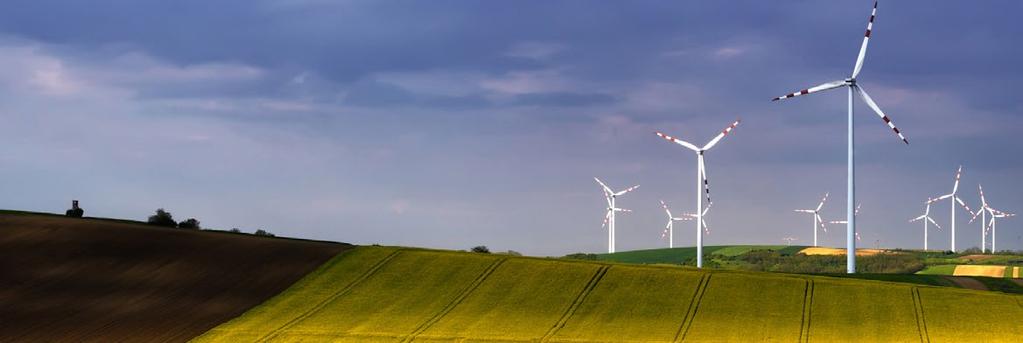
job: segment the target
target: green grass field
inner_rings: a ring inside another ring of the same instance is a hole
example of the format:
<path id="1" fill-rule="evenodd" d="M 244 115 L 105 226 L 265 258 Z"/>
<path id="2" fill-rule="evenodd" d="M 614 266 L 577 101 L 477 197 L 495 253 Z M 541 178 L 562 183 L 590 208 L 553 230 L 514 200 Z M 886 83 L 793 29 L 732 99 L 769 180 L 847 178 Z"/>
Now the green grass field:
<path id="1" fill-rule="evenodd" d="M 685 262 L 696 258 L 696 247 L 678 247 L 676 248 L 667 248 L 629 251 L 613 253 L 614 254 L 596 254 L 596 260 L 603 261 L 640 264 L 681 264 Z M 754 250 L 769 250 L 778 251 L 784 254 L 793 254 L 807 247 L 804 246 L 762 245 L 737 245 L 735 246 L 705 246 L 703 250 L 705 255 L 738 256 Z"/>
<path id="2" fill-rule="evenodd" d="M 1023 318 L 1023 297 L 999 293 L 835 277 L 695 269 L 687 267 L 637 265 L 381 247 L 362 247 L 343 253 L 273 299 L 195 339 L 199 342 L 279 341 L 384 342 L 577 342 L 850 341 L 934 341 L 1018 341 L 1023 332 L 1017 318 Z"/>

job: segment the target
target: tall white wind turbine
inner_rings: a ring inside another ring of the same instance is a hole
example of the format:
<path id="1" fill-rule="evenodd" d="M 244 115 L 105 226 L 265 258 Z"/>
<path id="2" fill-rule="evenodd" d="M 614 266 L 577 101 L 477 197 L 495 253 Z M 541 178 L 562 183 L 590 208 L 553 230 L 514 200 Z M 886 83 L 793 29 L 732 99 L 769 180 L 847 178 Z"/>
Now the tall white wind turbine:
<path id="1" fill-rule="evenodd" d="M 956 253 L 956 204 L 958 204 L 962 207 L 969 213 L 972 215 L 974 213 L 964 201 L 960 198 L 957 195 L 958 186 L 962 170 L 962 166 L 960 165 L 957 170 L 954 181 L 953 189 L 951 193 L 939 196 L 931 202 L 936 202 L 942 200 L 947 199 L 951 202 L 950 206 L 951 212 L 951 251 Z"/>
<path id="2" fill-rule="evenodd" d="M 937 227 L 940 231 L 941 228 L 933 218 L 929 216 L 930 207 L 931 203 L 936 200 L 929 198 L 925 203 L 925 213 L 918 217 L 909 220 L 909 222 L 921 221 L 922 219 L 924 226 L 924 241 L 923 248 L 926 252 L 928 249 L 928 223 L 930 223 Z"/>
<path id="3" fill-rule="evenodd" d="M 631 210 L 616 207 L 616 198 L 639 187 L 639 184 L 618 192 L 615 192 L 600 180 L 594 176 L 594 179 L 603 189 L 606 199 L 608 207 L 602 227 L 607 226 L 608 228 L 608 253 L 615 253 L 615 223 L 615 212 L 631 212 Z"/>
<path id="4" fill-rule="evenodd" d="M 784 241 L 786 241 L 787 245 L 787 246 L 791 246 L 792 242 L 793 242 L 799 239 L 797 238 L 789 236 L 781 239 Z"/>
<path id="5" fill-rule="evenodd" d="M 673 223 L 676 221 L 684 221 L 693 220 L 693 218 L 688 216 L 678 217 L 674 217 L 663 200 L 660 201 L 660 202 L 667 215 L 668 219 L 667 225 L 662 233 L 662 239 L 667 237 L 669 242 L 669 248 L 673 248 Z"/>
<path id="6" fill-rule="evenodd" d="M 823 220 L 819 214 L 828 197 L 829 193 L 826 193 L 818 205 L 815 209 L 801 209 L 793 210 L 796 212 L 812 214 L 813 216 L 813 246 L 818 246 L 818 227 L 826 232 L 826 228 L 824 227 Z"/>
<path id="7" fill-rule="evenodd" d="M 697 204 L 695 217 L 697 222 L 696 224 L 697 244 L 697 267 L 702 269 L 703 261 L 703 233 L 701 233 L 701 228 L 705 228 L 704 217 L 705 211 L 702 204 L 704 192 L 707 197 L 708 203 L 710 203 L 710 195 L 709 182 L 707 176 L 704 156 L 707 151 L 717 144 L 720 140 L 734 129 L 741 122 L 737 119 L 709 142 L 701 148 L 693 144 L 665 134 L 660 132 L 655 132 L 655 134 L 669 141 L 673 142 L 691 150 L 697 154 Z"/>
<path id="8" fill-rule="evenodd" d="M 854 206 L 855 202 L 854 141 L 853 93 L 857 93 L 862 99 L 894 132 L 907 145 L 908 141 L 890 119 L 877 105 L 857 82 L 857 77 L 861 70 L 863 65 L 877 10 L 877 1 L 875 1 L 862 44 L 853 69 L 851 76 L 845 79 L 825 83 L 794 93 L 771 99 L 775 101 L 841 87 L 848 87 L 848 102 L 847 123 L 848 127 L 847 166 L 848 170 L 847 191 L 847 273 L 855 273 L 855 225 Z"/>

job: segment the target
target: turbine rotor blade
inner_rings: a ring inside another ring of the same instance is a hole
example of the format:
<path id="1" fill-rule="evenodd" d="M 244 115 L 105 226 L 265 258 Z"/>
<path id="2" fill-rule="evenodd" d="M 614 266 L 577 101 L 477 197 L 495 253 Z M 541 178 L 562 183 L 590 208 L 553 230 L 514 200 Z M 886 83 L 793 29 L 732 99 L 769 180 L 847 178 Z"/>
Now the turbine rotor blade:
<path id="1" fill-rule="evenodd" d="M 820 211 L 825 203 L 829 195 L 829 193 L 826 193 L 817 207 L 815 211 Z"/>
<path id="2" fill-rule="evenodd" d="M 951 194 L 954 195 L 957 191 L 960 178 L 962 169 L 962 165 L 960 165 L 956 173 L 953 190 Z"/>
<path id="3" fill-rule="evenodd" d="M 928 217 L 926 215 L 922 215 L 920 216 L 909 220 L 909 222 L 913 222 L 925 219 Z"/>
<path id="4" fill-rule="evenodd" d="M 710 196 L 709 181 L 707 174 L 705 164 L 706 166 L 704 154 L 698 155 L 699 163 L 699 173 L 701 174 L 701 178 L 703 182 L 703 187 L 708 203 L 712 203 Z"/>
<path id="5" fill-rule="evenodd" d="M 894 124 L 888 116 L 881 111 L 881 110 L 868 94 L 858 85 L 854 85 L 852 86 L 861 97 L 868 106 L 884 121 L 889 128 L 893 130 L 896 135 L 906 144 L 909 144 L 908 141 L 901 132 Z"/>
<path id="6" fill-rule="evenodd" d="M 672 215 L 670 211 L 662 199 L 660 202 L 667 215 L 669 219 L 669 222 L 672 217 Z"/>
<path id="7" fill-rule="evenodd" d="M 861 71 L 864 61 L 869 41 L 870 35 L 871 37 L 872 28 L 876 15 L 878 2 L 875 0 L 873 8 L 867 26 L 864 37 L 854 68 L 851 78 L 855 79 Z"/>
<path id="8" fill-rule="evenodd" d="M 928 216 L 926 219 L 939 229 L 941 229 L 940 225 L 930 217 Z"/>
<path id="9" fill-rule="evenodd" d="M 655 134 L 669 141 L 676 143 L 696 152 L 700 152 L 700 149 L 694 145 L 690 143 L 671 136 L 665 134 L 660 132 L 655 132 Z"/>
<path id="10" fill-rule="evenodd" d="M 638 188 L 641 185 L 635 185 L 617 193 L 614 193 L 615 196 L 619 196 L 634 190 Z"/>
<path id="11" fill-rule="evenodd" d="M 720 133 L 716 137 L 706 144 L 702 150 L 709 150 L 718 143 L 721 139 L 732 131 L 736 126 L 740 124 L 741 120 L 737 119 Z"/>
<path id="12" fill-rule="evenodd" d="M 850 83 L 845 80 L 837 80 L 835 81 L 827 82 L 813 87 L 801 90 L 797 92 L 778 97 L 772 99 L 772 101 L 776 101 L 790 98 L 802 95 L 805 95 L 821 91 L 828 90 L 840 87 L 849 85 Z"/>
<path id="13" fill-rule="evenodd" d="M 612 194 L 614 193 L 609 187 L 596 177 L 594 177 L 594 180 L 603 187 L 603 188 L 607 193 Z"/>

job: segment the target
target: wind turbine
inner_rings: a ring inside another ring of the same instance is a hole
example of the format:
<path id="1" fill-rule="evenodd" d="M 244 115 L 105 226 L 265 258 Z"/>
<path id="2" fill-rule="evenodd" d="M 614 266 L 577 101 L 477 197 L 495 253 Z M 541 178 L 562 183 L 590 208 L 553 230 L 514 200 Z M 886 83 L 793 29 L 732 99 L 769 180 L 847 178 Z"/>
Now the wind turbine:
<path id="1" fill-rule="evenodd" d="M 930 206 L 934 199 L 930 198 L 925 202 L 925 213 L 918 217 L 909 220 L 909 222 L 913 222 L 923 220 L 924 228 L 924 250 L 927 251 L 928 249 L 928 223 L 934 224 L 938 229 L 942 229 L 941 228 L 934 219 L 929 216 Z"/>
<path id="2" fill-rule="evenodd" d="M 987 203 L 983 191 L 982 186 L 978 185 L 981 201 L 981 206 L 976 213 L 974 213 L 970 221 L 971 224 L 976 219 L 978 215 L 981 216 L 982 234 L 982 252 L 984 252 L 987 244 L 986 241 L 987 231 L 992 229 L 992 247 L 991 252 L 995 253 L 995 238 L 994 225 L 986 222 L 986 218 L 987 214 L 990 214 L 992 223 L 997 215 L 1002 214 L 1001 218 L 1012 215 L 1000 211 L 990 207 Z"/>
<path id="3" fill-rule="evenodd" d="M 771 99 L 775 101 L 841 87 L 848 87 L 848 107 L 847 120 L 848 130 L 847 163 L 848 172 L 847 188 L 847 273 L 855 273 L 855 216 L 853 207 L 855 203 L 854 140 L 853 93 L 857 93 L 862 99 L 895 133 L 907 145 L 908 141 L 890 119 L 877 105 L 861 86 L 859 86 L 856 79 L 862 68 L 877 9 L 877 1 L 875 1 L 860 50 L 853 69 L 851 76 L 843 80 L 832 81 L 793 93 Z"/>
<path id="4" fill-rule="evenodd" d="M 823 229 L 826 233 L 826 229 L 824 227 L 823 221 L 819 214 L 828 197 L 829 193 L 826 193 L 818 205 L 815 209 L 798 209 L 793 211 L 803 213 L 808 213 L 813 215 L 813 246 L 818 246 L 818 228 Z"/>
<path id="5" fill-rule="evenodd" d="M 961 176 L 962 166 L 960 165 L 956 173 L 952 192 L 938 197 L 931 202 L 935 202 L 949 198 L 952 203 L 950 207 L 951 209 L 951 251 L 956 253 L 956 236 L 955 232 L 956 226 L 956 208 L 955 204 L 957 203 L 972 215 L 974 213 L 964 201 L 957 196 L 958 185 Z"/>
<path id="6" fill-rule="evenodd" d="M 829 224 L 848 224 L 847 220 L 835 220 L 831 221 L 826 222 Z M 859 212 L 860 212 L 860 208 L 862 204 L 857 204 L 856 209 L 855 207 L 854 215 L 858 216 Z M 824 227 L 826 233 L 826 227 L 822 223 L 822 227 Z"/>
<path id="7" fill-rule="evenodd" d="M 782 238 L 782 240 L 787 242 L 787 246 L 791 246 L 792 242 L 798 240 L 798 238 L 793 237 L 789 236 L 789 237 Z"/>
<path id="8" fill-rule="evenodd" d="M 678 217 L 674 217 L 663 200 L 660 201 L 660 202 L 668 217 L 668 221 L 663 233 L 662 234 L 662 239 L 667 237 L 669 241 L 669 248 L 673 248 L 673 223 L 676 221 L 686 221 L 694 219 L 688 216 Z"/>
<path id="9" fill-rule="evenodd" d="M 989 222 L 991 227 L 992 233 L 992 252 L 996 252 L 996 222 L 997 222 L 996 218 L 1003 218 L 1012 217 L 1016 215 L 1011 213 L 1006 213 L 995 210 L 996 213 L 993 213 L 991 217 Z"/>
<path id="10" fill-rule="evenodd" d="M 693 144 L 665 134 L 660 132 L 655 132 L 655 134 L 669 141 L 673 142 L 691 150 L 697 154 L 697 204 L 695 217 L 697 222 L 696 224 L 697 244 L 697 267 L 702 269 L 703 261 L 703 235 L 700 228 L 706 228 L 703 217 L 706 212 L 702 207 L 703 194 L 704 190 L 709 204 L 710 202 L 710 192 L 705 165 L 704 154 L 710 149 L 739 124 L 741 120 L 736 120 L 715 137 L 709 142 L 701 148 Z"/>
<path id="11" fill-rule="evenodd" d="M 607 225 L 608 229 L 608 253 L 615 253 L 615 212 L 631 212 L 631 210 L 616 207 L 616 198 L 639 187 L 639 184 L 618 192 L 615 192 L 600 180 L 594 176 L 595 181 L 600 184 L 604 191 L 608 206 L 604 221 L 602 228 Z"/>

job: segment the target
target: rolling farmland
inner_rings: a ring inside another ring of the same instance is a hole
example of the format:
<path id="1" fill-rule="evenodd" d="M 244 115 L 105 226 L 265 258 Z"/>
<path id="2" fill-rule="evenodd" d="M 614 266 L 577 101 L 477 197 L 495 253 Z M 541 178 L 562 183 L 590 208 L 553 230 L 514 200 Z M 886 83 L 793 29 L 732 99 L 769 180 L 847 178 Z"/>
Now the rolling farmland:
<path id="1" fill-rule="evenodd" d="M 0 211 L 0 334 L 0 342 L 27 341 L 31 342 L 80 341 L 112 342 L 145 340 L 151 342 L 184 342 L 272 298 L 351 245 L 325 242 L 257 237 L 249 235 L 160 228 L 125 220 L 81 219 L 13 211 Z"/>
<path id="2" fill-rule="evenodd" d="M 691 269 L 682 267 L 629 265 L 600 262 L 569 261 L 390 247 L 362 247 L 343 253 L 273 299 L 195 339 L 199 342 L 267 341 L 496 342 L 651 342 L 740 340 L 745 341 L 961 341 L 963 332 L 970 332 L 972 341 L 1017 341 L 1023 332 L 1014 319 L 1023 317 L 1023 296 L 897 283 L 816 276 Z"/>

